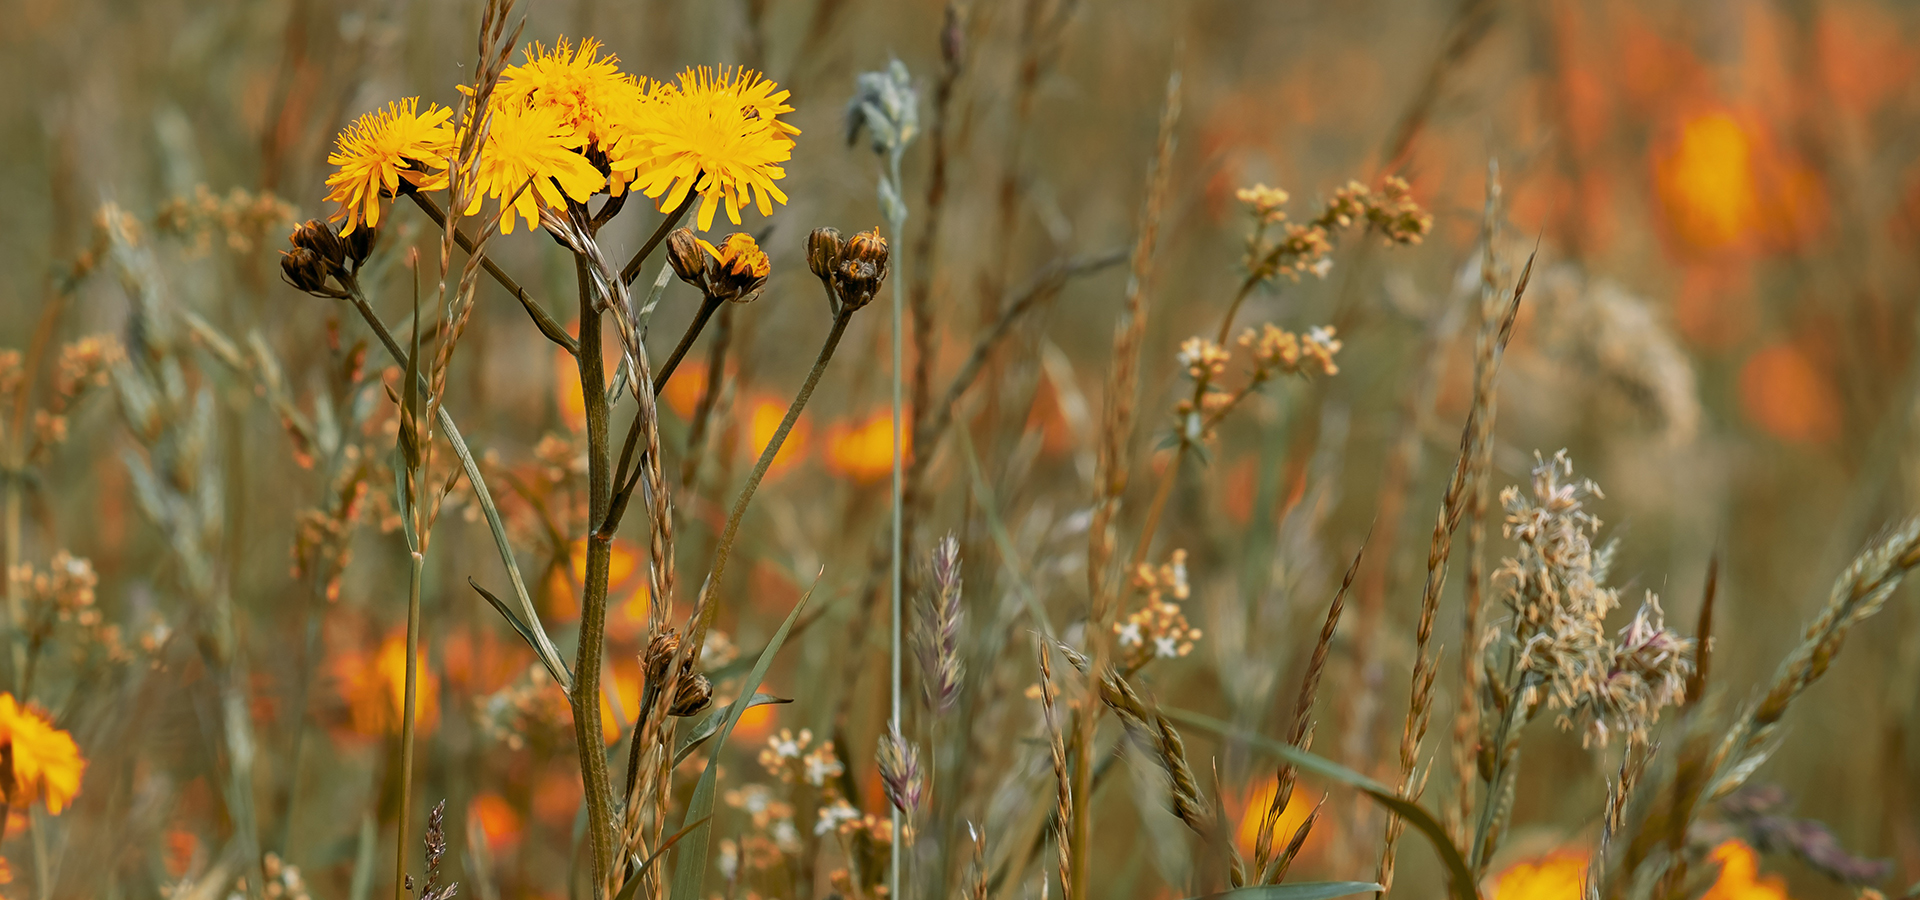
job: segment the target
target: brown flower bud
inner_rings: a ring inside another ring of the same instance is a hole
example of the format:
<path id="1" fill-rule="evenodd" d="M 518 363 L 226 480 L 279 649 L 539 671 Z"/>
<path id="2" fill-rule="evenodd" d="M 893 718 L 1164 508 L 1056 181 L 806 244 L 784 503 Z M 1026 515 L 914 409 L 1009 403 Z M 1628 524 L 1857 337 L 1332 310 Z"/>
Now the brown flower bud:
<path id="1" fill-rule="evenodd" d="M 681 680 L 673 702 L 669 709 L 670 714 L 677 717 L 693 716 L 711 706 L 713 690 L 710 680 L 704 675 L 696 673 Z"/>
<path id="2" fill-rule="evenodd" d="M 303 248 L 309 250 L 316 258 L 329 267 L 326 271 L 330 272 L 336 269 L 343 269 L 348 252 L 347 243 L 340 238 L 327 223 L 314 219 L 310 219 L 296 227 L 290 237 L 290 242 L 296 249 Z"/>
<path id="3" fill-rule="evenodd" d="M 743 303 L 756 299 L 766 284 L 770 271 L 770 260 L 749 234 L 735 233 L 727 237 L 719 248 L 701 240 L 701 244 L 708 254 L 706 273 L 709 294 L 713 297 Z"/>
<path id="4" fill-rule="evenodd" d="M 333 296 L 326 283 L 329 270 L 326 263 L 312 250 L 306 247 L 297 246 L 291 251 L 282 251 L 281 267 L 286 280 L 299 290 L 318 296 Z"/>
<path id="5" fill-rule="evenodd" d="M 876 229 L 860 233 L 845 243 L 841 259 L 834 273 L 834 288 L 842 304 L 849 309 L 858 309 L 868 304 L 877 293 L 887 274 L 889 258 L 887 242 Z"/>
<path id="6" fill-rule="evenodd" d="M 345 238 L 347 258 L 355 264 L 356 268 L 369 257 L 377 241 L 378 233 L 375 228 L 363 225 Z"/>
<path id="7" fill-rule="evenodd" d="M 689 228 L 678 228 L 671 232 L 667 239 L 668 260 L 676 275 L 683 281 L 700 289 L 705 292 L 707 288 L 705 273 L 706 256 L 702 251 L 702 243 Z"/>
<path id="8" fill-rule="evenodd" d="M 842 240 L 838 231 L 830 227 L 821 227 L 813 230 L 808 236 L 807 249 L 809 268 L 815 275 L 830 286 L 833 274 L 838 265 L 842 251 Z"/>

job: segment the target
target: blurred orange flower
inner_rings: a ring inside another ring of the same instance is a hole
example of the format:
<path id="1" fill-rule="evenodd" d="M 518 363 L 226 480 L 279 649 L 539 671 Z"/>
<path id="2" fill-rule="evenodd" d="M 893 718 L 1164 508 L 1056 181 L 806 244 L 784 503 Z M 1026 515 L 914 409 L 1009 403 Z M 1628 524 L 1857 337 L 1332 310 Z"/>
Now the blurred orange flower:
<path id="1" fill-rule="evenodd" d="M 579 378 L 579 371 L 576 359 L 564 349 L 556 347 L 553 356 L 553 373 L 556 405 L 559 416 L 567 428 L 577 431 L 583 430 L 585 426 L 585 402 Z M 571 331 L 577 335 L 577 325 Z"/>
<path id="2" fill-rule="evenodd" d="M 1540 857 L 1515 863 L 1497 875 L 1490 897 L 1494 900 L 1580 900 L 1588 861 L 1587 853 L 1567 849 L 1555 851 Z"/>
<path id="3" fill-rule="evenodd" d="M 893 466 L 894 430 L 891 408 L 876 410 L 859 423 L 839 422 L 829 427 L 826 437 L 826 464 L 831 471 L 850 480 L 864 484 L 876 482 L 891 476 Z M 907 453 L 911 453 L 911 435 L 902 433 Z"/>
<path id="4" fill-rule="evenodd" d="M 1722 107 L 1693 115 L 1681 122 L 1674 137 L 1656 151 L 1653 174 L 1669 228 L 1684 250 L 1695 256 L 1712 256 L 1742 251 L 1791 249 L 1811 238 L 1824 216 L 1824 194 L 1816 173 L 1784 151 L 1760 122 Z"/>
<path id="5" fill-rule="evenodd" d="M 7 749 L 8 770 L 2 773 L 6 798 L 10 805 L 24 806 L 36 799 L 42 799 L 49 813 L 59 815 L 78 792 L 86 763 L 69 733 L 56 728 L 39 712 L 18 704 L 11 693 L 0 693 L 0 744 Z"/>
<path id="6" fill-rule="evenodd" d="M 690 418 L 706 389 L 707 377 L 707 366 L 702 362 L 689 359 L 682 362 L 660 392 L 660 397 L 672 411 L 684 419 Z"/>
<path id="7" fill-rule="evenodd" d="M 1789 342 L 1780 341 L 1763 348 L 1750 356 L 1740 371 L 1739 386 L 1742 407 L 1747 417 L 1763 430 L 1782 440 L 1799 443 L 1820 443 L 1833 439 L 1840 431 L 1839 394 L 1825 373 L 1801 350 Z"/>
<path id="8" fill-rule="evenodd" d="M 1714 885 L 1702 896 L 1701 900 L 1790 900 L 1784 881 L 1779 875 L 1760 876 L 1757 855 L 1751 847 L 1736 839 L 1729 839 L 1716 847 L 1708 858 L 1721 867 Z"/>
<path id="9" fill-rule="evenodd" d="M 390 631 L 370 661 L 364 652 L 337 653 L 330 663 L 342 697 L 348 705 L 351 731 L 366 738 L 384 736 L 398 729 L 404 704 L 406 659 L 405 627 L 401 626 Z M 430 732 L 437 722 L 439 678 L 426 663 L 422 652 L 416 688 L 416 730 Z"/>
<path id="10" fill-rule="evenodd" d="M 1277 777 L 1268 774 L 1247 797 L 1236 835 L 1237 842 L 1243 855 L 1252 857 L 1261 823 L 1278 787 Z M 1302 786 L 1296 785 L 1273 830 L 1272 847 L 1276 854 L 1284 850 L 1307 817 L 1319 804 L 1320 798 Z M 1327 827 L 1328 823 L 1323 819 L 1316 819 L 1315 832 Z"/>
<path id="11" fill-rule="evenodd" d="M 786 403 L 763 396 L 752 400 L 748 408 L 749 451 L 755 459 L 764 451 L 778 430 L 788 408 Z M 807 456 L 811 430 L 807 417 L 803 414 L 795 423 L 769 468 L 766 477 L 773 478 L 802 464 Z"/>
<path id="12" fill-rule="evenodd" d="M 632 640 L 645 625 L 650 594 L 645 558 L 636 544 L 617 539 L 613 542 L 609 562 L 608 584 L 610 609 L 607 622 L 612 637 L 619 640 Z M 586 537 L 575 539 L 570 548 L 570 569 L 573 579 L 567 589 L 576 594 L 585 577 L 587 549 Z"/>
<path id="13" fill-rule="evenodd" d="M 469 807 L 469 816 L 477 822 L 490 850 L 497 852 L 519 841 L 523 827 L 520 814 L 511 804 L 497 793 L 484 792 L 474 797 Z"/>

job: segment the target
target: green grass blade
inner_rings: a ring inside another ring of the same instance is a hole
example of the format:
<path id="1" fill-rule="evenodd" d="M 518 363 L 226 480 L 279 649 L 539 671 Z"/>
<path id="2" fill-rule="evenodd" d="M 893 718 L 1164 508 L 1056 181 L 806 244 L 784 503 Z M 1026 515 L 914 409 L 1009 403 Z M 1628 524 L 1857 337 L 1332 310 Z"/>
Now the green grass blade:
<path id="1" fill-rule="evenodd" d="M 720 726 L 738 704 L 737 700 L 736 703 L 707 717 L 689 734 L 675 754 L 673 762 L 676 767 L 703 743 L 717 733 Z M 757 691 L 747 702 L 747 709 L 762 705 L 791 703 L 793 699 L 780 697 Z"/>
<path id="2" fill-rule="evenodd" d="M 699 900 L 704 896 L 703 885 L 707 867 L 711 832 L 711 826 L 699 826 L 684 841 L 685 845 L 675 858 L 672 900 Z M 750 705 L 735 702 L 713 740 L 713 749 L 706 767 L 689 799 L 684 828 L 711 816 L 716 798 L 719 752 L 741 716 Z M 766 645 L 742 687 L 742 693 L 751 698 L 762 682 L 775 656 L 804 609 L 814 590 L 810 587 Z"/>
<path id="3" fill-rule="evenodd" d="M 1451 895 L 1458 900 L 1480 900 L 1476 883 L 1465 860 L 1449 838 L 1440 822 L 1421 806 L 1400 796 L 1384 785 L 1362 774 L 1323 757 L 1304 751 L 1287 743 L 1236 728 L 1232 724 L 1211 716 L 1163 706 L 1160 711 L 1172 720 L 1246 742 L 1250 745 L 1278 756 L 1299 769 L 1355 788 L 1389 809 L 1426 837 L 1448 871 Z"/>

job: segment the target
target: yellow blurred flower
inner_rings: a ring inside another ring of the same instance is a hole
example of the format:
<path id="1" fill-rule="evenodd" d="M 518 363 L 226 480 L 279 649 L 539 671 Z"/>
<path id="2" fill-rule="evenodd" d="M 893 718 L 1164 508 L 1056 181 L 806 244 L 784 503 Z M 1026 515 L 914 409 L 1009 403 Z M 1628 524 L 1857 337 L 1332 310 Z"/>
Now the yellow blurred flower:
<path id="1" fill-rule="evenodd" d="M 405 627 L 401 626 L 390 631 L 370 660 L 364 652 L 340 653 L 333 658 L 333 673 L 348 707 L 352 731 L 362 736 L 379 737 L 398 730 L 404 708 L 406 655 Z M 437 722 L 439 681 L 422 656 L 417 672 L 415 722 L 418 732 L 430 732 Z"/>
<path id="2" fill-rule="evenodd" d="M 430 104 L 425 114 L 417 111 L 418 98 L 406 98 L 361 116 L 337 137 L 335 150 L 326 161 L 339 169 L 325 181 L 331 190 L 326 200 L 342 204 L 329 220 L 348 220 L 340 235 L 351 235 L 362 223 L 375 228 L 380 220 L 380 198 L 398 193 L 402 178 L 418 190 L 434 190 L 446 187 L 448 158 L 455 150 L 455 132 L 448 123 L 453 111 Z"/>
<path id="3" fill-rule="evenodd" d="M 1251 858 L 1256 845 L 1261 824 L 1278 786 L 1277 776 L 1269 775 L 1248 794 L 1236 834 L 1237 844 L 1243 855 Z M 1308 816 L 1319 804 L 1320 798 L 1303 786 L 1296 784 L 1273 828 L 1271 849 L 1277 854 L 1286 848 Z M 1316 819 L 1316 832 L 1327 827 L 1325 818 Z"/>
<path id="4" fill-rule="evenodd" d="M 872 413 L 859 423 L 837 423 L 829 428 L 826 438 L 826 462 L 829 470 L 858 483 L 871 483 L 890 476 L 893 465 L 894 435 L 891 410 L 882 409 Z M 903 434 L 909 453 L 911 435 Z"/>
<path id="5" fill-rule="evenodd" d="M 634 188 L 659 201 L 662 209 L 675 209 L 694 191 L 702 196 L 697 228 L 709 230 L 722 199 L 730 222 L 738 226 L 740 210 L 751 202 L 764 215 L 771 215 L 773 200 L 784 204 L 788 197 L 772 183 L 786 175 L 780 164 L 789 159 L 796 129 L 776 117 L 793 109 L 785 103 L 790 94 L 751 71 L 698 67 L 681 73 L 677 86 L 662 85 L 636 116 L 631 136 L 623 141 L 610 164 L 616 172 L 631 172 Z"/>
<path id="6" fill-rule="evenodd" d="M 1702 896 L 1701 900 L 1790 900 L 1784 881 L 1779 875 L 1760 876 L 1757 855 L 1751 847 L 1735 838 L 1717 845 L 1708 858 L 1721 867 L 1718 876 L 1712 887 Z"/>
<path id="7" fill-rule="evenodd" d="M 588 138 L 568 121 L 560 108 L 496 98 L 480 159 L 476 189 L 464 215 L 477 213 L 484 198 L 497 198 L 503 205 L 500 232 L 511 235 L 517 218 L 525 218 L 530 229 L 539 227 L 538 208 L 564 209 L 568 198 L 583 203 L 605 184 L 605 179 L 577 150 Z"/>
<path id="8" fill-rule="evenodd" d="M 748 450 L 756 459 L 770 443 L 787 411 L 787 404 L 770 398 L 763 397 L 750 400 L 747 414 Z M 795 423 L 769 466 L 766 477 L 774 478 L 803 463 L 806 457 L 810 440 L 810 427 L 807 417 L 802 415 Z"/>
<path id="9" fill-rule="evenodd" d="M 1588 858 L 1585 853 L 1573 850 L 1558 850 L 1541 857 L 1522 861 L 1509 866 L 1497 876 L 1490 897 L 1494 900 L 1581 900 Z"/>
<path id="10" fill-rule="evenodd" d="M 49 813 L 59 815 L 78 791 L 86 763 L 69 733 L 55 728 L 39 713 L 18 704 L 11 693 L 0 694 L 0 744 L 5 746 L 11 769 L 0 773 L 8 804 L 23 806 L 35 799 L 43 800 Z"/>
<path id="11" fill-rule="evenodd" d="M 526 49 L 527 62 L 506 68 L 495 91 L 495 103 L 554 109 L 584 140 L 583 149 L 609 156 L 621 139 L 628 134 L 642 104 L 648 102 L 649 81 L 619 71 L 617 55 L 600 55 L 602 44 L 594 38 L 582 39 L 576 49 L 562 36 L 551 50 L 536 42 Z M 616 196 L 624 191 L 625 178 L 617 172 L 609 189 Z"/>

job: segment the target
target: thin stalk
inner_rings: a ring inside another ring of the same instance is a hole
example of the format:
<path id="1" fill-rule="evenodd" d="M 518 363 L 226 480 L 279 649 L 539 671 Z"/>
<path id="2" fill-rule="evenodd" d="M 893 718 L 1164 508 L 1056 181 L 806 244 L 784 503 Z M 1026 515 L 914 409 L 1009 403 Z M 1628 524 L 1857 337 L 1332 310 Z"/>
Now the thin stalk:
<path id="1" fill-rule="evenodd" d="M 895 237 L 892 243 L 892 439 L 890 618 L 890 704 L 889 721 L 894 735 L 901 735 L 903 546 L 903 392 L 905 304 L 903 275 L 901 269 L 905 208 L 903 202 L 890 205 L 889 226 Z M 902 858 L 902 813 L 898 806 L 891 806 L 891 851 L 889 855 L 889 899 L 900 900 Z M 900 161 L 904 145 L 896 145 L 889 157 L 889 175 L 896 197 L 900 194 Z"/>
<path id="2" fill-rule="evenodd" d="M 488 257 L 482 254 L 482 268 L 519 301 L 544 336 L 574 355 L 578 355 L 579 345 L 558 322 L 513 279 L 502 270 Z M 418 191 L 409 191 L 408 196 L 442 229 L 447 228 L 446 215 L 430 197 Z M 474 243 L 468 235 L 456 228 L 452 232 L 459 246 L 470 255 L 474 253 Z"/>
<path id="3" fill-rule="evenodd" d="M 657 395 L 665 386 L 670 377 L 689 350 L 712 316 L 725 301 L 711 296 L 705 296 L 696 316 L 679 342 L 664 362 L 654 378 L 654 391 Z"/>
<path id="4" fill-rule="evenodd" d="M 718 590 L 747 506 L 817 385 L 846 329 L 855 309 L 843 306 L 837 313 L 831 329 L 806 379 L 779 426 L 758 459 L 731 511 L 715 553 L 715 558 L 702 593 L 697 621 L 692 630 L 689 655 L 697 657 L 709 626 L 718 609 L 711 596 Z"/>
<path id="5" fill-rule="evenodd" d="M 425 561 L 423 548 L 411 552 L 406 643 L 406 660 L 401 731 L 399 812 L 396 829 L 396 852 L 393 900 L 409 900 L 405 889 L 407 849 L 416 729 L 415 722 L 421 590 Z M 424 481 L 424 473 L 416 473 L 412 476 Z"/>
<path id="6" fill-rule="evenodd" d="M 687 198 L 672 212 L 665 217 L 654 232 L 638 251 L 621 270 L 620 276 L 623 283 L 630 285 L 637 277 L 645 260 L 659 245 L 672 230 L 691 207 L 699 195 L 690 191 Z"/>

